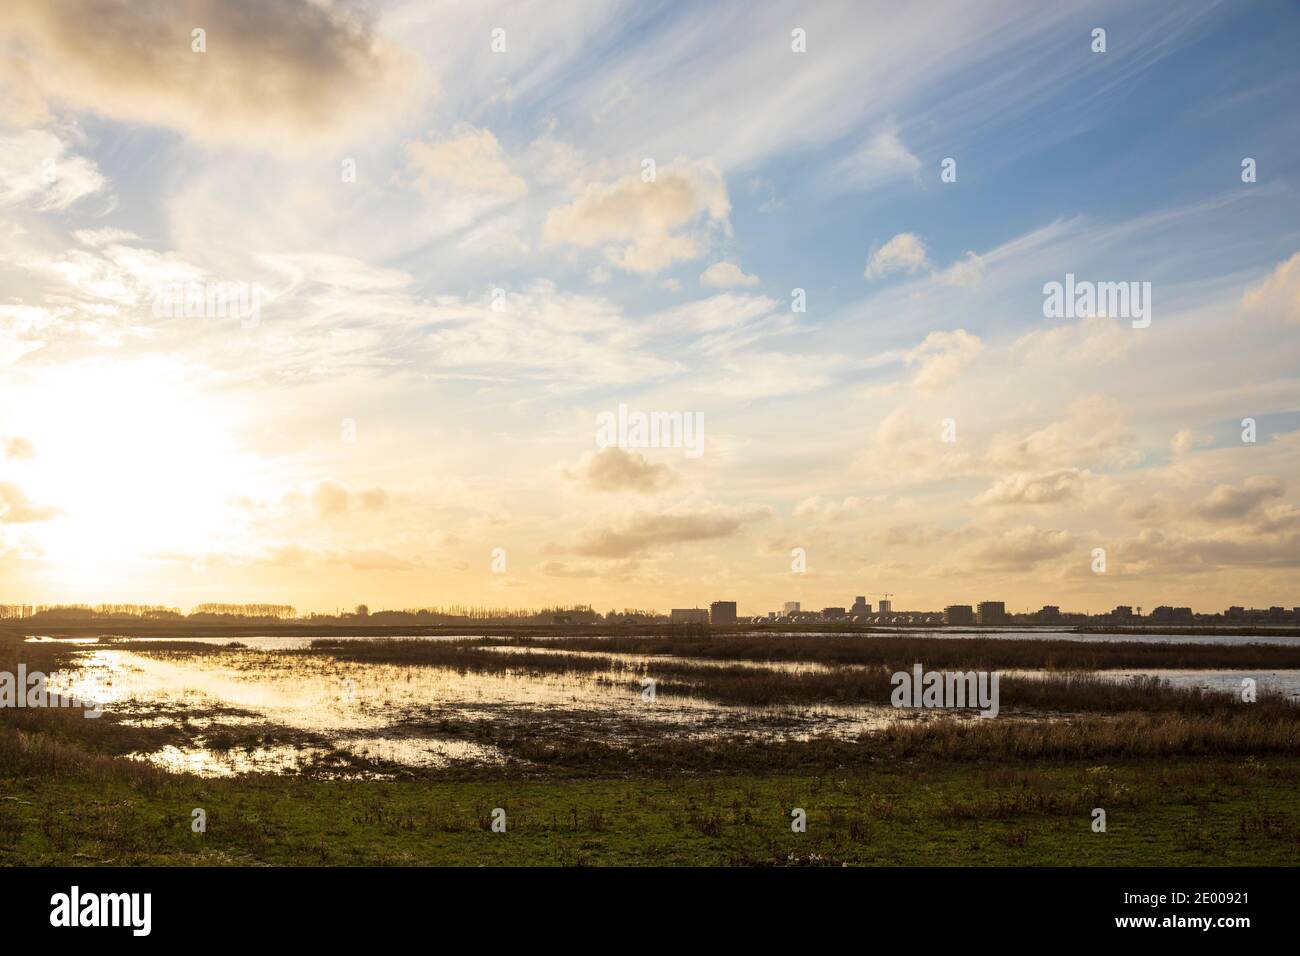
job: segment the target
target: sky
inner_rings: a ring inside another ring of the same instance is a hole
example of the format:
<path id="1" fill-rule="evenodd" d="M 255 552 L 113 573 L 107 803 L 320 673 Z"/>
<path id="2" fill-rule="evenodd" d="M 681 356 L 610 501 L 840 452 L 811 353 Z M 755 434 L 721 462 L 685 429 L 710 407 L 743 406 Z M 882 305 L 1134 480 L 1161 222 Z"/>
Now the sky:
<path id="1" fill-rule="evenodd" d="M 671 609 L 736 599 L 742 613 L 891 599 L 896 610 L 1003 599 L 1010 610 L 1300 605 L 1300 8 L 1290 2 L 849 2 L 845 3 L 455 2 L 8 0 L 0 29 L 0 603 L 288 603 L 305 610 L 462 605 Z M 620 410 L 698 424 L 696 438 L 601 433 Z M 1071 286 L 1132 292 L 1053 311 L 1048 289 Z"/>

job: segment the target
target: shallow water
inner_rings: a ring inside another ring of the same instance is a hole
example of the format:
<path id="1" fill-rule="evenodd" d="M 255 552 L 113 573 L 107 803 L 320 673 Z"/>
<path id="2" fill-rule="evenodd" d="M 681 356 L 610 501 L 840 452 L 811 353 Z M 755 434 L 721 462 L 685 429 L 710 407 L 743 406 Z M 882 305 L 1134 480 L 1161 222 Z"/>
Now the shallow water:
<path id="1" fill-rule="evenodd" d="M 178 731 L 168 746 L 139 756 L 161 766 L 211 776 L 258 772 L 384 773 L 383 764 L 427 768 L 503 764 L 509 756 L 476 736 L 481 721 L 542 740 L 589 741 L 633 747 L 649 740 L 710 738 L 737 735 L 764 740 L 805 740 L 821 734 L 848 740 L 904 720 L 933 719 L 935 712 L 900 711 L 886 705 L 730 706 L 697 697 L 644 693 L 642 667 L 674 662 L 702 672 L 721 666 L 792 674 L 831 670 L 841 666 L 820 663 L 705 660 L 665 655 L 615 654 L 615 667 L 593 671 L 526 671 L 526 658 L 561 654 L 591 660 L 612 655 L 545 647 L 486 646 L 484 650 L 519 659 L 520 668 L 495 672 L 431 666 L 337 660 L 328 654 L 285 653 L 309 645 L 312 639 L 267 636 L 239 638 L 246 647 L 196 652 L 148 649 L 157 639 L 73 639 L 80 667 L 51 681 L 51 690 L 96 702 L 129 725 Z M 1176 685 L 1239 693 L 1245 676 L 1256 679 L 1259 692 L 1275 691 L 1300 700 L 1300 671 L 1122 669 L 1089 672 L 1104 679 L 1123 681 L 1156 676 Z M 1046 670 L 1005 670 L 1007 676 L 1047 677 Z M 230 645 L 231 637 L 184 639 L 208 645 Z M 1044 715 L 1017 715 L 1010 719 L 1044 719 Z"/>
<path id="2" fill-rule="evenodd" d="M 925 719 L 884 706 L 733 707 L 694 697 L 644 694 L 636 659 L 622 661 L 630 669 L 588 672 L 461 671 L 445 667 L 342 661 L 323 655 L 302 655 L 253 649 L 234 649 L 225 653 L 137 652 L 126 647 L 87 644 L 79 656 L 79 668 L 50 683 L 53 691 L 95 701 L 130 724 L 146 727 L 170 726 L 183 718 L 198 741 L 142 756 L 165 767 L 212 775 L 260 771 L 296 771 L 322 755 L 319 747 L 266 745 L 224 751 L 209 744 L 218 732 L 270 725 L 323 739 L 335 750 L 361 758 L 411 766 L 444 767 L 457 762 L 499 764 L 505 756 L 489 745 L 438 732 L 447 725 L 478 721 L 513 721 L 521 728 L 545 719 L 548 731 L 605 742 L 634 742 L 638 736 L 703 738 L 734 734 L 770 739 L 805 739 L 822 733 L 849 739 L 902 719 Z M 810 669 L 822 665 L 744 664 L 760 669 Z M 504 653 L 520 654 L 520 648 L 494 648 Z"/>
<path id="3" fill-rule="evenodd" d="M 1300 670 L 1262 670 L 1132 669 L 1102 669 L 1086 672 L 1091 676 L 1118 682 L 1126 682 L 1155 677 L 1180 688 L 1194 688 L 1237 695 L 1241 692 L 1244 678 L 1255 679 L 1257 693 L 1280 693 L 1289 699 L 1300 700 Z M 1041 677 L 1060 676 L 1061 672 L 1041 670 L 1004 670 L 1003 676 Z"/>
<path id="4" fill-rule="evenodd" d="M 960 627 L 914 628 L 881 627 L 860 635 L 864 641 L 880 635 L 937 638 L 1027 640 L 1062 640 L 1084 642 L 1184 643 L 1226 645 L 1300 645 L 1300 635 L 1273 634 L 1266 631 L 1249 635 L 1222 634 L 1205 629 L 1174 634 L 1108 633 L 1078 633 L 1048 628 L 1009 628 L 998 630 L 969 629 Z M 235 641 L 250 648 L 271 650 L 307 648 L 313 640 L 424 640 L 439 641 L 483 639 L 491 636 L 471 634 L 415 634 L 409 635 L 333 634 L 326 638 L 319 636 L 284 636 L 271 634 L 250 636 L 193 636 L 182 631 L 170 636 L 126 637 L 111 636 L 113 643 L 183 641 L 225 646 Z M 780 632 L 757 630 L 738 632 L 738 636 L 761 638 L 807 637 L 816 638 L 827 636 L 827 632 Z M 606 633 L 589 633 L 576 628 L 571 633 L 535 635 L 539 641 L 575 637 L 599 639 L 617 636 Z M 99 637 L 52 638 L 47 635 L 28 635 L 27 640 L 90 644 L 98 642 Z"/>

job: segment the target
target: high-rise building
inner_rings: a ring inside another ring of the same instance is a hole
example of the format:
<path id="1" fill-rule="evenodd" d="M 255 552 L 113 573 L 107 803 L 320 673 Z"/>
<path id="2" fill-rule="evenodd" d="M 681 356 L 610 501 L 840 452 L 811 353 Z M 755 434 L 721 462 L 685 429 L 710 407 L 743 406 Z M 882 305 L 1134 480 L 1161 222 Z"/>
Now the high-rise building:
<path id="1" fill-rule="evenodd" d="M 882 599 L 879 603 L 879 612 L 882 614 L 887 614 L 892 613 L 892 600 Z"/>
<path id="2" fill-rule="evenodd" d="M 944 612 L 944 625 L 966 625 L 974 623 L 974 612 L 972 606 L 968 605 L 954 605 L 945 607 Z"/>
<path id="3" fill-rule="evenodd" d="M 1006 623 L 1007 618 L 1005 602 L 997 601 L 986 601 L 978 603 L 976 619 L 980 625 L 1001 625 Z"/>
<path id="4" fill-rule="evenodd" d="M 783 606 L 783 614 L 787 616 L 791 614 L 800 612 L 801 608 L 800 602 L 796 601 L 786 601 Z"/>
<path id="5" fill-rule="evenodd" d="M 853 604 L 849 611 L 850 614 L 855 616 L 869 614 L 871 613 L 871 605 L 865 600 L 865 596 L 856 596 Z"/>
<path id="6" fill-rule="evenodd" d="M 717 601 L 710 604 L 709 615 L 710 623 L 714 625 L 733 625 L 737 623 L 737 603 L 733 601 Z"/>

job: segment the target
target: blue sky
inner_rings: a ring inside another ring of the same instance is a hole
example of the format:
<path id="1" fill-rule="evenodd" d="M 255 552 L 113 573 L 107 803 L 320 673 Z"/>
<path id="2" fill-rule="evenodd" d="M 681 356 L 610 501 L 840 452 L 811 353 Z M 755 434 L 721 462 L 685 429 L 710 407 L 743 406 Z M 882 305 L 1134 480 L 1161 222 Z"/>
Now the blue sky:
<path id="1" fill-rule="evenodd" d="M 1300 392 L 1296 378 L 1300 9 L 1291 3 L 635 3 L 183 3 L 144 13 L 126 3 L 18 1 L 1 29 L 0 216 L 0 439 L 0 563 L 13 600 L 290 601 L 301 606 L 592 603 L 667 608 L 732 597 L 756 613 L 786 599 L 840 606 L 861 592 L 895 591 L 903 608 L 1002 598 L 1012 605 L 1295 603 Z M 698 460 L 673 447 L 596 448 L 595 419 L 615 407 L 702 415 L 709 440 Z M 1151 283 L 1152 324 L 1138 329 L 1127 314 L 1046 318 L 1043 286 L 1070 273 L 1085 281 Z M 256 322 L 160 317 L 152 304 L 178 283 L 210 290 L 255 286 L 266 295 Z M 121 463 L 87 476 L 88 449 Z M 1242 158 L 1257 161 L 1257 182 L 1242 182 Z M 957 182 L 940 181 L 943 159 L 956 160 Z M 488 566 L 495 548 L 510 554 L 508 570 Z M 791 571 L 793 550 L 808 554 L 808 571 Z"/>

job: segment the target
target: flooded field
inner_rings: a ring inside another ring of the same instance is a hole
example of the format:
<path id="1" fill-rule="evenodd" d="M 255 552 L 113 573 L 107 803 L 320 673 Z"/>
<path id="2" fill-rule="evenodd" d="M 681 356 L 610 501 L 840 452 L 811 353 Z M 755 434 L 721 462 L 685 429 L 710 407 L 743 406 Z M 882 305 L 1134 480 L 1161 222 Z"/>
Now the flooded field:
<path id="1" fill-rule="evenodd" d="M 110 721 L 139 733 L 125 755 L 168 769 L 218 777 L 254 773 L 306 773 L 327 777 L 393 777 L 416 771 L 491 768 L 543 773 L 551 760 L 612 761 L 632 768 L 646 749 L 807 744 L 840 746 L 897 728 L 939 719 L 982 723 L 975 710 L 901 710 L 889 705 L 894 659 L 869 661 L 864 656 L 900 637 L 753 634 L 724 639 L 638 640 L 592 636 L 538 640 L 465 636 L 199 637 L 28 637 L 27 642 L 64 649 L 71 658 L 51 690 L 100 704 Z M 1288 644 L 1252 651 L 1242 638 L 1220 635 L 1207 639 L 1229 650 L 1140 648 L 1142 660 L 1200 659 L 1187 666 L 1137 666 L 1061 665 L 1061 654 L 1079 645 L 1045 643 L 1067 635 L 1037 630 L 974 634 L 1015 641 L 1025 635 L 1043 642 L 1040 658 L 991 668 L 1001 675 L 1002 706 L 998 722 L 1030 724 L 1114 716 L 1125 711 L 1203 709 L 1202 691 L 1226 701 L 1239 698 L 1244 679 L 1254 680 L 1259 694 L 1300 703 L 1300 673 Z M 962 669 L 978 648 L 959 631 L 906 635 L 906 665 L 959 650 Z M 1234 667 L 1246 653 L 1280 663 L 1282 667 Z M 821 654 L 821 659 L 789 659 L 790 655 Z"/>
<path id="2" fill-rule="evenodd" d="M 733 707 L 689 696 L 654 695 L 636 673 L 642 659 L 620 659 L 618 669 L 575 672 L 470 671 L 439 667 L 343 662 L 329 657 L 250 648 L 221 649 L 203 653 L 148 652 L 142 640 L 140 650 L 84 643 L 77 653 L 79 667 L 51 689 L 95 701 L 129 725 L 144 726 L 182 725 L 189 739 L 140 756 L 166 767 L 210 775 L 256 772 L 292 772 L 309 768 L 333 751 L 355 760 L 339 773 L 382 774 L 386 764 L 418 767 L 500 763 L 507 758 L 491 746 L 440 731 L 488 722 L 535 730 L 540 737 L 557 735 L 634 745 L 638 738 L 670 736 L 693 739 L 735 735 L 796 740 L 824 734 L 850 739 L 901 718 L 890 706 Z M 816 669 L 821 665 L 746 664 L 754 669 L 794 672 Z M 501 647 L 488 649 L 521 660 L 547 651 Z M 233 735 L 247 743 L 226 747 L 222 740 Z M 690 662 L 705 669 L 717 666 L 714 662 Z"/>

